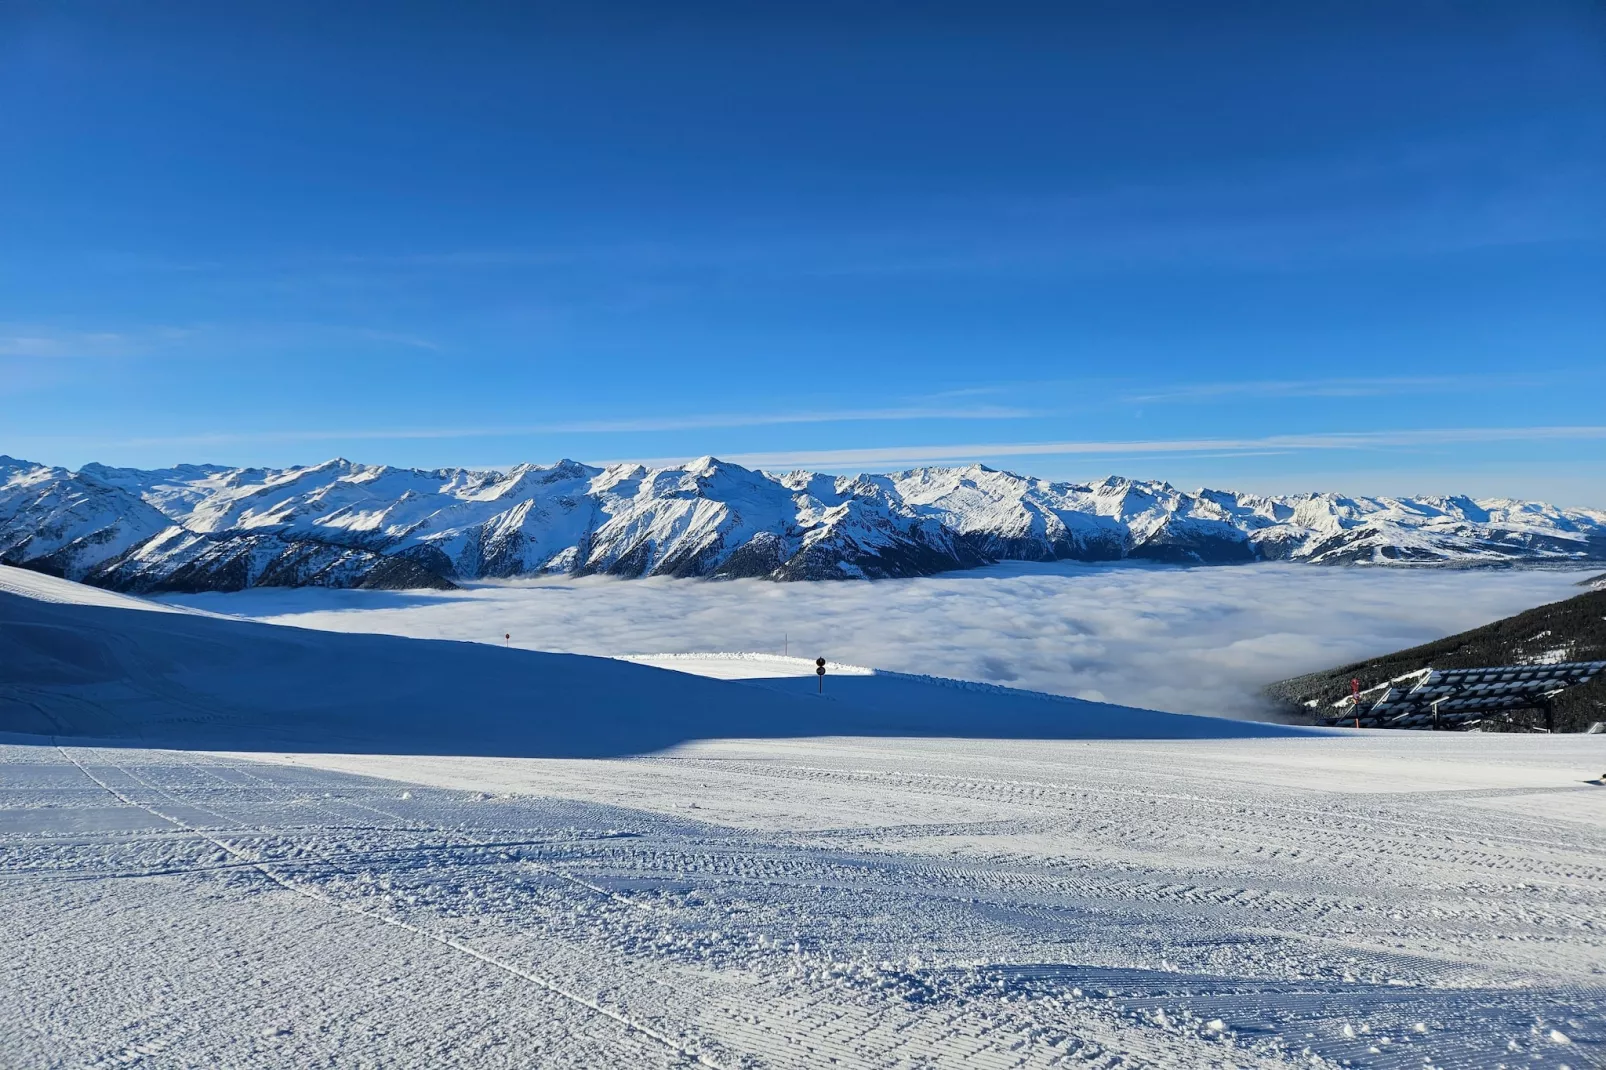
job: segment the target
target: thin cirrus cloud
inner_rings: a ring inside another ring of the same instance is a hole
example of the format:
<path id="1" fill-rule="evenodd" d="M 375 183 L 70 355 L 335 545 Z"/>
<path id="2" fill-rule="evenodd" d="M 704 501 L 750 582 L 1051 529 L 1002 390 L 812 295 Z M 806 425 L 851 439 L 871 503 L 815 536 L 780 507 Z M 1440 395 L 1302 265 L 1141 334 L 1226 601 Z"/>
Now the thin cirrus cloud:
<path id="1" fill-rule="evenodd" d="M 157 328 L 134 332 L 114 331 L 61 331 L 22 327 L 13 327 L 0 336 L 0 357 L 41 360 L 68 360 L 76 358 L 102 358 L 138 356 L 160 346 L 175 343 L 187 338 L 194 332 L 181 328 Z"/>
<path id="2" fill-rule="evenodd" d="M 116 441 L 118 446 L 197 445 L 261 442 L 466 439 L 551 434 L 662 432 L 802 424 L 924 420 L 1006 420 L 1030 418 L 1045 415 L 1039 411 L 1000 406 L 982 406 L 969 408 L 929 407 L 805 411 L 777 413 L 736 413 L 566 422 L 513 426 L 382 429 L 313 429 L 303 430 L 224 432 L 168 437 L 148 437 Z"/>
<path id="3" fill-rule="evenodd" d="M 953 444 L 766 453 L 733 454 L 725 459 L 753 467 L 795 466 L 829 468 L 853 465 L 886 465 L 954 462 L 986 457 L 1105 455 L 1196 454 L 1239 455 L 1269 451 L 1381 450 L 1467 443 L 1508 442 L 1578 441 L 1606 439 L 1606 425 L 1408 429 L 1366 432 L 1274 435 L 1254 438 L 1198 438 L 1186 439 Z"/>
<path id="4" fill-rule="evenodd" d="M 1236 397 L 1252 398 L 1323 397 L 1374 397 L 1424 393 L 1477 391 L 1493 388 L 1531 387 L 1545 385 L 1549 380 L 1534 376 L 1457 376 L 1355 378 L 1339 378 L 1308 380 L 1265 380 L 1229 381 L 1182 384 L 1166 390 L 1126 395 L 1125 401 L 1143 403 L 1187 402 Z"/>
<path id="5" fill-rule="evenodd" d="M 235 351 L 267 345 L 283 345 L 314 339 L 357 340 L 389 346 L 444 352 L 446 347 L 428 338 L 409 333 L 358 326 L 308 323 L 268 324 L 194 324 L 183 326 L 132 326 L 111 330 L 82 330 L 16 323 L 0 325 L 0 356 L 20 360 L 53 360 L 143 357 L 180 354 L 197 350 L 201 345 Z"/>
<path id="6" fill-rule="evenodd" d="M 1380 451 L 1475 443 L 1591 441 L 1606 440 L 1606 425 L 1446 428 L 1274 435 L 1250 438 L 1205 438 L 961 443 L 792 451 L 723 453 L 724 460 L 752 468 L 811 468 L 825 470 L 867 466 L 889 467 L 972 462 L 976 460 L 1011 457 L 1191 455 L 1203 457 L 1269 456 L 1312 451 Z M 547 434 L 654 432 L 840 422 L 865 422 L 930 419 L 1015 419 L 1042 416 L 1039 412 L 992 407 L 975 409 L 918 408 L 757 414 L 719 414 L 678 418 L 575 422 L 509 427 L 381 429 L 327 429 L 268 432 L 225 432 L 119 440 L 97 443 L 127 447 L 221 445 L 248 442 L 386 441 L 471 439 Z M 596 463 L 680 464 L 690 456 L 610 458 Z"/>

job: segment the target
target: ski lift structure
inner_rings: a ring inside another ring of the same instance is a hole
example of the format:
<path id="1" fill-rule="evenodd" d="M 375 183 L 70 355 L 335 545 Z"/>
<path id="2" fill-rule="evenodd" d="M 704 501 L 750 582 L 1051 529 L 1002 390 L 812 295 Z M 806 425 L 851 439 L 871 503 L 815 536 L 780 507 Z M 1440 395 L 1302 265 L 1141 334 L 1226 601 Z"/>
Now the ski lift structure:
<path id="1" fill-rule="evenodd" d="M 1327 725 L 1379 728 L 1427 729 L 1462 729 L 1474 722 L 1493 720 L 1517 710 L 1538 710 L 1544 714 L 1546 731 L 1554 731 L 1553 697 L 1565 689 L 1587 683 L 1606 670 L 1606 661 L 1593 661 L 1477 668 L 1439 669 L 1427 668 L 1396 677 L 1383 684 L 1351 694 L 1331 705 L 1332 713 L 1322 719 Z"/>

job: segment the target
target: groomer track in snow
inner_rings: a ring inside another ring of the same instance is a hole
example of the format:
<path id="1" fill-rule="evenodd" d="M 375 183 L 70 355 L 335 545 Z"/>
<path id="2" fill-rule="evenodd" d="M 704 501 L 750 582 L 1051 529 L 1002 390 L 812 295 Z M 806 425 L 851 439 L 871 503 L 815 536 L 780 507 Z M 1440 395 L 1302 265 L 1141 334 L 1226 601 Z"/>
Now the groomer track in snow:
<path id="1" fill-rule="evenodd" d="M 0 907 L 10 921 L 0 1045 L 9 1065 L 373 1065 L 447 1067 L 1053 1067 L 1388 1067 L 1590 1066 L 1606 1046 L 1606 941 L 1596 920 L 1606 911 L 1605 790 L 1577 782 L 1583 751 L 1532 746 L 1496 753 L 1475 737 L 1399 738 L 1142 743 L 822 740 L 702 744 L 657 757 L 615 761 L 207 753 L 65 745 L 0 745 Z"/>
<path id="2" fill-rule="evenodd" d="M 823 700 L 780 659 L 649 658 L 734 679 L 712 679 L 622 662 L 446 642 L 312 632 L 181 612 L 25 572 L 0 569 L 0 718 L 37 734 L 0 737 L 0 909 L 7 918 L 0 1065 L 304 1065 L 811 1068 L 1288 1067 L 1598 1066 L 1606 1039 L 1606 789 L 1591 781 L 1606 765 L 1600 738 L 1319 734 L 834 669 Z M 407 665 L 445 682 L 411 698 Z"/>

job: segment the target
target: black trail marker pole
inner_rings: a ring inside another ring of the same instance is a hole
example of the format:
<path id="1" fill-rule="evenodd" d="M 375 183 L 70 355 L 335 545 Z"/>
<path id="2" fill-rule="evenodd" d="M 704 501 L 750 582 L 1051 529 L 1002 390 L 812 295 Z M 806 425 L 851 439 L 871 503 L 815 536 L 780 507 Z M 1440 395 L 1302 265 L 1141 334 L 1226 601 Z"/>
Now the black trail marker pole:
<path id="1" fill-rule="evenodd" d="M 505 647 L 510 647 L 510 633 L 505 633 L 504 637 L 505 643 Z"/>
<path id="2" fill-rule="evenodd" d="M 823 694 L 823 679 L 826 673 L 826 660 L 822 657 L 816 658 L 816 672 L 818 680 L 818 693 Z"/>

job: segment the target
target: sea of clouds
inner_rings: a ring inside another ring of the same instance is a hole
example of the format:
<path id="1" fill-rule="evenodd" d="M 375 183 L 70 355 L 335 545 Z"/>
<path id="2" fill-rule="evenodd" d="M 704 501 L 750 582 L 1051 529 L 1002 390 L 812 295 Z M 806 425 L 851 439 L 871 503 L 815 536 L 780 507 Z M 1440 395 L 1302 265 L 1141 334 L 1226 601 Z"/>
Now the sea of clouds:
<path id="1" fill-rule="evenodd" d="M 397 592 L 306 589 L 265 589 L 171 599 L 197 608 L 314 628 L 501 643 L 505 633 L 519 647 L 600 655 L 667 652 L 756 651 L 825 656 L 839 662 L 982 681 L 1176 712 L 1250 716 L 1264 709 L 1258 690 L 1274 680 L 1414 645 L 1576 594 L 1582 574 L 1570 571 L 1346 568 L 1280 564 L 1198 568 L 1065 564 L 1006 564 L 923 579 L 828 583 L 597 578 L 487 584 L 456 592 Z"/>

